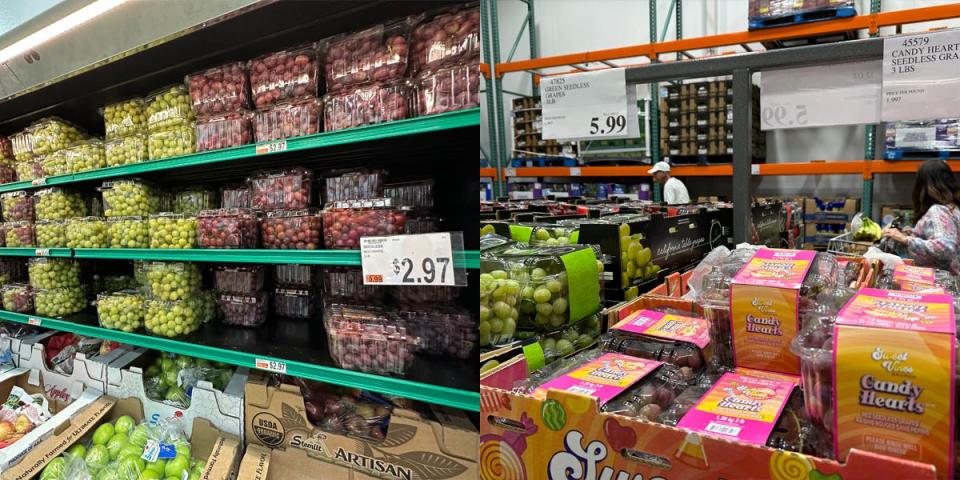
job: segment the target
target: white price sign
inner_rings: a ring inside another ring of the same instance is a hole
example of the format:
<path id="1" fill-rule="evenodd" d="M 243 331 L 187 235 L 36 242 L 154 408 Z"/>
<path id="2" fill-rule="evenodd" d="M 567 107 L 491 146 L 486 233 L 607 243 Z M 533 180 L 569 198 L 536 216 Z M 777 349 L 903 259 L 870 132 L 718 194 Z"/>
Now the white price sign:
<path id="1" fill-rule="evenodd" d="M 636 86 L 626 84 L 624 68 L 603 70 L 543 78 L 540 85 L 541 92 L 543 139 L 580 140 L 628 138 L 639 137 L 640 133 L 636 100 Z"/>
<path id="2" fill-rule="evenodd" d="M 287 370 L 286 362 L 256 358 L 255 361 L 255 365 L 258 369 L 282 374 L 286 374 Z"/>
<path id="3" fill-rule="evenodd" d="M 453 259 L 453 251 L 450 233 L 433 233 L 429 234 L 371 237 L 361 237 L 361 253 L 362 269 L 365 285 L 437 285 L 456 286 Z"/>
<path id="4" fill-rule="evenodd" d="M 28 325 L 35 326 L 41 326 L 42 322 L 40 318 L 34 317 L 30 316 L 32 317 L 28 317 L 28 322 L 27 320 Z"/>
<path id="5" fill-rule="evenodd" d="M 766 71 L 761 73 L 761 85 L 760 118 L 762 130 L 801 128 L 820 126 L 865 124 L 878 123 L 880 117 L 881 61 L 876 61 L 861 62 Z"/>
<path id="6" fill-rule="evenodd" d="M 960 97 L 956 94 L 960 86 L 960 29 L 904 36 L 889 37 L 884 40 L 882 105 L 882 121 L 888 121 L 950 118 L 960 115 Z"/>

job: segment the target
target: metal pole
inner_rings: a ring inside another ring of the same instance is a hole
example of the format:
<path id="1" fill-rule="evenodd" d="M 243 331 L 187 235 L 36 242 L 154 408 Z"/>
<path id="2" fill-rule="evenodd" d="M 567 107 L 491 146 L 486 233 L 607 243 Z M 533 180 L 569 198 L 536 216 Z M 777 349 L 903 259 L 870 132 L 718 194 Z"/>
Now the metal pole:
<path id="1" fill-rule="evenodd" d="M 862 190 L 862 197 L 861 210 L 863 214 L 872 217 L 873 205 L 872 206 L 873 196 L 873 176 L 871 172 L 868 178 L 864 178 Z M 877 125 L 865 125 L 865 136 L 864 157 L 867 161 L 876 159 L 876 139 Z M 870 5 L 870 10 L 871 14 L 878 13 L 881 11 L 881 0 L 871 0 Z M 877 36 L 877 34 L 871 34 L 871 38 Z"/>
<path id="2" fill-rule="evenodd" d="M 651 164 L 660 161 L 660 138 L 659 107 L 659 96 L 658 85 L 655 83 L 650 83 L 651 98 L 650 117 L 650 146 Z M 649 5 L 650 27 L 649 35 L 651 44 L 657 41 L 657 8 L 656 4 L 657 0 L 648 0 Z M 658 202 L 662 201 L 662 194 L 661 187 L 658 183 L 653 182 L 652 196 L 654 201 Z M 651 58 L 652 63 L 656 63 L 657 58 Z"/>
<path id="3" fill-rule="evenodd" d="M 529 11 L 528 12 L 527 17 L 521 25 L 520 29 L 511 48 L 510 53 L 508 54 L 507 63 L 512 61 L 518 47 L 523 34 L 526 29 L 528 25 Z"/>
<path id="4" fill-rule="evenodd" d="M 490 65 L 490 78 L 485 78 L 486 86 L 486 98 L 488 118 L 490 153 L 488 157 L 491 161 L 491 166 L 496 169 L 496 176 L 493 180 L 494 197 L 502 197 L 500 189 L 502 176 L 502 165 L 498 147 L 499 141 L 495 118 L 502 116 L 495 107 L 494 97 L 499 96 L 499 87 L 494 80 L 496 73 L 495 66 L 496 62 L 491 55 L 491 46 L 492 38 L 489 31 L 489 26 L 490 17 L 488 3 L 496 0 L 481 0 L 481 21 L 482 45 L 484 57 Z"/>
<path id="5" fill-rule="evenodd" d="M 679 40 L 683 38 L 682 31 L 682 0 L 674 0 L 674 4 L 676 5 L 675 30 L 675 39 Z M 682 53 L 677 51 L 676 58 L 678 61 L 682 59 Z"/>
<path id="6" fill-rule="evenodd" d="M 752 153 L 752 88 L 751 73 L 749 69 L 744 68 L 733 71 L 733 198 L 733 230 L 735 243 L 739 243 L 749 241 L 751 237 L 752 215 L 752 201 L 751 197 L 752 183 L 751 161 Z"/>
<path id="7" fill-rule="evenodd" d="M 508 136 L 505 124 L 504 117 L 505 110 L 503 105 L 502 84 L 502 79 L 499 75 L 493 77 L 495 93 L 494 100 L 496 107 L 497 114 L 496 119 L 497 129 L 500 133 L 497 146 L 499 151 L 500 167 L 505 168 L 509 163 L 511 159 L 506 146 Z M 492 1 L 488 0 L 488 10 L 490 21 L 490 27 L 492 47 L 492 57 L 495 65 L 501 62 L 500 53 L 497 1 Z M 506 183 L 502 176 L 498 180 L 502 194 L 506 194 Z M 495 68 L 491 68 L 491 73 L 494 73 Z"/>
<path id="8" fill-rule="evenodd" d="M 669 28 L 669 25 L 674 12 L 674 9 L 677 3 L 677 0 L 673 0 L 670 4 L 668 10 L 663 27 L 660 34 L 659 38 L 661 42 L 666 40 L 666 35 Z"/>
<path id="9" fill-rule="evenodd" d="M 536 25 L 535 18 L 535 0 L 526 0 L 528 10 L 527 21 L 527 28 L 529 43 L 529 57 L 532 59 L 539 57 L 539 51 L 537 43 Z M 534 77 L 531 75 L 531 92 L 534 97 L 539 96 L 539 90 L 538 85 Z"/>

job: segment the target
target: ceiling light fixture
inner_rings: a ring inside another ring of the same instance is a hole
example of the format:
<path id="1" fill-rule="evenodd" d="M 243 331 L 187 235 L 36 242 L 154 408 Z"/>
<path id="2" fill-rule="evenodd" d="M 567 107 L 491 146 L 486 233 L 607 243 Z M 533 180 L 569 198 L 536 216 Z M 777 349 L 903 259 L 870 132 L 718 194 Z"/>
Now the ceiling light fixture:
<path id="1" fill-rule="evenodd" d="M 0 50 L 0 63 L 4 63 L 33 49 L 40 45 L 109 11 L 126 2 L 128 0 L 97 0 L 47 25 L 6 47 Z"/>

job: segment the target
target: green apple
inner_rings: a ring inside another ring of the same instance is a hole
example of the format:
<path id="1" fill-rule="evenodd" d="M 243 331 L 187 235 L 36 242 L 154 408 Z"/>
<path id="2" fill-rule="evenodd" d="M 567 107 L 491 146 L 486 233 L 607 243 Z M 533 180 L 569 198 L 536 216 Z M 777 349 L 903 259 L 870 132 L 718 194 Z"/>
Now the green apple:
<path id="1" fill-rule="evenodd" d="M 162 475 L 156 471 L 147 469 L 141 472 L 140 476 L 140 480 L 158 480 L 162 479 Z"/>
<path id="2" fill-rule="evenodd" d="M 114 436 L 115 430 L 114 425 L 109 423 L 104 423 L 97 428 L 94 432 L 92 439 L 93 444 L 96 446 L 101 446 L 106 445 L 109 440 Z"/>
<path id="3" fill-rule="evenodd" d="M 90 469 L 94 470 L 98 470 L 106 466 L 110 460 L 110 455 L 108 450 L 103 444 L 96 444 L 89 448 L 84 459 L 85 462 Z"/>
<path id="4" fill-rule="evenodd" d="M 63 474 L 65 469 L 66 461 L 63 457 L 57 457 L 50 462 L 43 470 L 39 478 L 41 480 L 63 480 Z"/>
<path id="5" fill-rule="evenodd" d="M 178 455 L 173 459 L 166 462 L 165 471 L 166 476 L 180 478 L 184 470 L 189 470 L 189 457 L 187 456 Z"/>
<path id="6" fill-rule="evenodd" d="M 147 442 L 150 437 L 149 426 L 142 424 L 137 426 L 129 436 L 130 440 L 130 444 L 140 448 L 141 450 L 145 447 Z"/>
<path id="7" fill-rule="evenodd" d="M 110 454 L 111 460 L 116 460 L 119 456 L 123 448 L 129 444 L 129 438 L 127 434 L 123 433 L 117 433 L 107 442 L 106 446 Z"/>
<path id="8" fill-rule="evenodd" d="M 157 478 L 164 476 L 167 461 L 162 459 L 158 459 L 157 461 L 147 464 L 146 470 L 157 472 L 160 476 Z"/>
<path id="9" fill-rule="evenodd" d="M 86 448 L 82 443 L 77 443 L 69 448 L 65 453 L 76 456 L 80 458 L 84 458 L 87 452 Z"/>
<path id="10" fill-rule="evenodd" d="M 117 419 L 114 424 L 115 430 L 116 433 L 127 434 L 133 429 L 135 428 L 136 424 L 135 420 L 129 415 L 124 415 Z"/>

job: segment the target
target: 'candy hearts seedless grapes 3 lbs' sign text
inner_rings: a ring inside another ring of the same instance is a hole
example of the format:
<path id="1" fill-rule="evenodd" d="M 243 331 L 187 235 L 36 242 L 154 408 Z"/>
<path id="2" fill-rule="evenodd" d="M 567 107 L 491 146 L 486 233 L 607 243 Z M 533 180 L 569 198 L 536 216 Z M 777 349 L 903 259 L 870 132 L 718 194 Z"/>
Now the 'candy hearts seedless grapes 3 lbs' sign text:
<path id="1" fill-rule="evenodd" d="M 906 36 L 891 37 L 884 40 L 882 121 L 939 119 L 960 116 L 960 97 L 956 93 L 960 86 L 960 29 Z"/>

